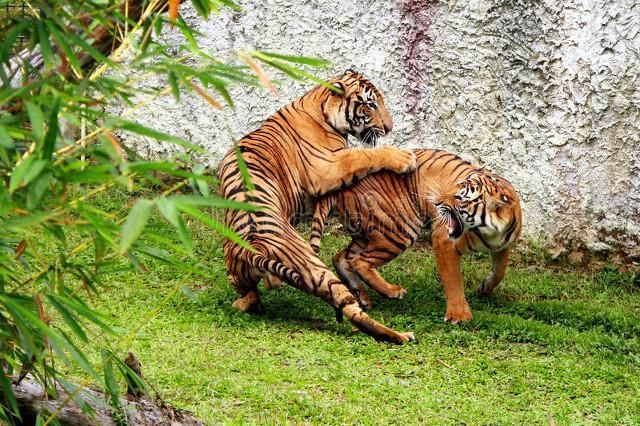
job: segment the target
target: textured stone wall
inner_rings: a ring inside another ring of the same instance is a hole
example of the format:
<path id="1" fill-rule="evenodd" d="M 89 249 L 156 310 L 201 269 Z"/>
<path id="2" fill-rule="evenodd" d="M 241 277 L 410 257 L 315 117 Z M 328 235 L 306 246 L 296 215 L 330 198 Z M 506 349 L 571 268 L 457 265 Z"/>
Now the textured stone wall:
<path id="1" fill-rule="evenodd" d="M 208 52 L 224 59 L 233 58 L 238 49 L 253 48 L 327 58 L 335 67 L 318 73 L 326 78 L 351 67 L 363 72 L 383 91 L 394 118 L 395 128 L 387 143 L 408 147 L 436 147 L 452 150 L 499 173 L 513 182 L 524 200 L 525 234 L 569 250 L 587 248 L 595 252 L 614 250 L 640 261 L 640 4 L 636 0 L 504 1 L 349 1 L 269 0 L 259 3 L 243 1 L 244 13 L 224 13 L 203 23 L 185 3 L 180 13 L 204 35 L 199 41 Z M 135 113 L 137 120 L 186 137 L 210 150 L 212 166 L 230 146 L 231 136 L 238 137 L 251 130 L 278 107 L 305 92 L 311 85 L 284 80 L 279 97 L 270 96 L 264 89 L 235 89 L 236 111 L 217 112 L 195 95 L 176 105 L 171 97 L 162 98 Z M 166 156 L 169 148 L 150 141 L 128 141 L 145 155 Z M 167 31 L 166 37 L 178 41 L 179 31 Z M 142 82 L 148 85 L 161 84 L 157 81 Z"/>

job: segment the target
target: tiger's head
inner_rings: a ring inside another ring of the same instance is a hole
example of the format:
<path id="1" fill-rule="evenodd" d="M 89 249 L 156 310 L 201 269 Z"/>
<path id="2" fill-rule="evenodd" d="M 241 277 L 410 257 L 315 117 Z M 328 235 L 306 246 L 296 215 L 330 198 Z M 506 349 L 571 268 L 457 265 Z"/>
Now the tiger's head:
<path id="1" fill-rule="evenodd" d="M 448 238 L 457 239 L 466 231 L 471 231 L 480 237 L 484 245 L 493 251 L 498 251 L 514 242 L 518 238 L 521 227 L 521 210 L 519 198 L 511 183 L 499 176 L 485 171 L 473 174 L 458 183 L 450 190 L 440 196 L 435 203 L 436 211 L 441 223 L 447 226 Z"/>
<path id="2" fill-rule="evenodd" d="M 375 146 L 378 138 L 390 132 L 393 126 L 391 117 L 385 106 L 383 97 L 374 85 L 362 75 L 352 70 L 347 70 L 343 75 L 329 81 L 338 91 L 326 90 L 329 92 L 326 99 L 323 103 L 323 113 L 326 121 L 339 133 L 344 136 L 350 134 L 366 145 Z"/>

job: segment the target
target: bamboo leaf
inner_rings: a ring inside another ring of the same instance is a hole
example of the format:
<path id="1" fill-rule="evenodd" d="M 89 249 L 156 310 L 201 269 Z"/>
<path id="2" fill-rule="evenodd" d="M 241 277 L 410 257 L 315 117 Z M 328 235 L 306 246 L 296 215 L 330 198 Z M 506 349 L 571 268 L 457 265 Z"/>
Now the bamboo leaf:
<path id="1" fill-rule="evenodd" d="M 169 0 L 169 17 L 171 21 L 175 20 L 178 16 L 178 9 L 180 4 L 180 0 Z"/>
<path id="2" fill-rule="evenodd" d="M 39 175 L 33 182 L 29 187 L 29 190 L 27 198 L 27 209 L 35 209 L 49 187 L 49 185 L 53 176 L 51 172 L 46 171 L 39 174 Z"/>
<path id="3" fill-rule="evenodd" d="M 294 79 L 301 80 L 306 79 L 317 83 L 334 91 L 334 86 L 319 78 L 309 73 L 299 69 L 279 60 L 273 58 L 260 52 L 253 52 L 252 55 L 273 67 L 283 72 Z"/>
<path id="4" fill-rule="evenodd" d="M 222 107 L 206 90 L 205 90 L 194 83 L 190 82 L 190 86 L 204 99 L 211 105 L 215 108 L 221 111 Z"/>
<path id="5" fill-rule="evenodd" d="M 58 29 L 52 21 L 46 21 L 47 26 L 50 32 L 55 40 L 66 56 L 71 65 L 79 76 L 83 76 L 82 67 L 77 57 L 67 42 L 66 38 L 62 35 Z"/>
<path id="6" fill-rule="evenodd" d="M 180 101 L 180 92 L 176 76 L 174 72 L 169 72 L 168 75 L 168 81 L 172 90 L 172 93 L 176 101 Z"/>
<path id="7" fill-rule="evenodd" d="M 211 58 L 199 48 L 196 40 L 194 34 L 194 30 L 188 26 L 182 17 L 178 15 L 178 19 L 176 23 L 186 40 L 190 49 L 195 52 L 196 52 L 201 56 L 208 58 Z"/>
<path id="8" fill-rule="evenodd" d="M 99 183 L 108 181 L 112 179 L 114 174 L 115 168 L 112 164 L 104 164 L 88 168 L 83 171 L 70 174 L 66 177 L 66 182 L 93 183 Z"/>
<path id="9" fill-rule="evenodd" d="M 7 35 L 0 49 L 0 63 L 5 63 L 9 59 L 9 55 L 11 51 L 14 44 L 18 38 L 29 26 L 32 22 L 26 20 L 16 25 Z"/>
<path id="10" fill-rule="evenodd" d="M 236 144 L 236 158 L 238 162 L 238 166 L 246 189 L 249 191 L 255 190 L 246 162 L 244 160 L 241 149 L 239 144 Z"/>
<path id="11" fill-rule="evenodd" d="M 235 11 L 240 12 L 242 12 L 242 8 L 233 1 L 231 0 L 218 0 L 219 2 L 220 3 L 230 8 Z"/>
<path id="12" fill-rule="evenodd" d="M 113 361 L 120 372 L 124 378 L 128 388 L 137 389 L 141 390 L 142 392 L 146 393 L 146 387 L 142 380 L 135 371 L 130 368 L 127 364 L 118 358 L 114 356 Z"/>
<path id="13" fill-rule="evenodd" d="M 55 144 L 57 139 L 59 127 L 58 124 L 58 114 L 60 107 L 60 101 L 59 97 L 55 97 L 54 106 L 50 114 L 48 124 L 48 128 L 47 133 L 44 139 L 42 154 L 42 158 L 46 160 L 50 160 L 55 149 Z"/>
<path id="14" fill-rule="evenodd" d="M 179 169 L 179 165 L 175 163 L 162 162 L 156 161 L 140 161 L 142 162 L 129 163 L 124 169 L 141 174 L 151 171 L 160 171 L 175 176 L 197 179 L 201 180 L 205 182 L 214 183 L 215 181 L 213 178 Z"/>
<path id="15" fill-rule="evenodd" d="M 39 176 L 42 171 L 48 164 L 47 160 L 35 159 L 24 175 L 22 183 L 26 186 Z"/>
<path id="16" fill-rule="evenodd" d="M 279 94 L 278 93 L 271 80 L 260 64 L 259 64 L 248 54 L 244 52 L 240 52 L 239 56 L 252 70 L 258 78 L 261 84 L 275 95 Z"/>
<path id="17" fill-rule="evenodd" d="M 4 295 L 0 294 L 0 300 L 6 307 L 10 308 L 12 313 L 19 313 L 20 316 L 28 321 L 29 325 L 35 328 L 45 335 L 52 346 L 65 362 L 70 362 L 65 353 L 69 354 L 74 361 L 86 372 L 99 382 L 99 377 L 84 354 L 80 351 L 61 333 L 57 332 L 40 320 L 36 314 L 30 310 L 28 310 L 23 307 Z"/>
<path id="18" fill-rule="evenodd" d="M 114 358 L 113 354 L 106 350 L 102 350 L 101 353 L 103 364 L 103 370 L 105 387 L 108 397 L 108 401 L 112 408 L 117 412 L 119 412 L 120 408 L 118 384 L 114 374 L 112 359 Z"/>
<path id="19" fill-rule="evenodd" d="M 211 11 L 210 7 L 209 0 L 191 0 L 192 3 L 197 12 L 204 18 L 208 18 L 209 15 Z"/>
<path id="20" fill-rule="evenodd" d="M 4 125 L 0 124 L 0 147 L 9 148 L 9 149 L 13 148 L 14 144 L 13 138 L 12 138 Z"/>
<path id="21" fill-rule="evenodd" d="M 48 302 L 60 313 L 63 318 L 65 322 L 69 327 L 82 341 L 87 342 L 88 340 L 86 334 L 79 323 L 78 320 L 68 309 L 49 294 L 46 295 Z"/>
<path id="22" fill-rule="evenodd" d="M 194 178 L 190 179 L 190 184 L 194 191 L 198 192 L 204 196 L 210 196 L 210 191 L 206 179 Z M 200 163 L 193 167 L 193 173 L 204 176 L 203 174 L 205 170 L 205 165 Z"/>
<path id="23" fill-rule="evenodd" d="M 9 377 L 11 377 L 5 374 L 0 374 L 0 388 L 2 391 L 3 399 L 7 401 L 12 415 L 13 415 L 20 419 L 20 414 L 16 398 L 15 398 Z"/>
<path id="24" fill-rule="evenodd" d="M 185 248 L 182 244 L 176 244 L 170 239 L 161 234 L 150 232 L 145 233 L 145 237 L 157 242 L 175 252 L 176 253 L 187 255 L 192 255 Z"/>
<path id="25" fill-rule="evenodd" d="M 208 216 L 204 214 L 198 209 L 190 205 L 176 202 L 178 209 L 201 222 L 231 241 L 253 252 L 253 248 L 248 243 L 232 230 Z"/>
<path id="26" fill-rule="evenodd" d="M 162 141 L 167 141 L 199 153 L 206 153 L 206 150 L 184 139 L 158 131 L 142 125 L 138 123 L 115 118 L 112 118 L 107 121 L 106 126 L 112 128 L 117 128 L 135 133 L 143 136 L 147 136 Z"/>
<path id="27" fill-rule="evenodd" d="M 153 25 L 156 35 L 160 36 L 162 31 L 163 24 L 163 20 L 161 15 L 157 15 L 153 21 Z"/>
<path id="28" fill-rule="evenodd" d="M 46 69 L 49 70 L 55 67 L 56 65 L 48 33 L 47 32 L 42 21 L 38 20 L 36 23 L 38 35 L 38 39 L 43 58 L 44 58 Z"/>
<path id="29" fill-rule="evenodd" d="M 193 250 L 193 244 L 191 235 L 184 222 L 181 218 L 173 199 L 169 199 L 165 197 L 161 197 L 157 199 L 157 205 L 160 212 L 167 220 L 170 223 L 175 227 L 178 232 L 179 237 L 187 251 L 190 252 Z"/>
<path id="30" fill-rule="evenodd" d="M 35 160 L 35 156 L 31 155 L 21 161 L 14 169 L 11 174 L 11 176 L 9 188 L 9 192 L 12 193 L 20 186 L 22 182 L 24 177 L 27 173 Z"/>
<path id="31" fill-rule="evenodd" d="M 31 132 L 35 141 L 39 144 L 43 141 L 44 135 L 44 117 L 42 111 L 39 106 L 31 102 L 26 102 L 26 107 L 28 115 L 30 120 L 31 126 Z"/>
<path id="32" fill-rule="evenodd" d="M 65 379 L 64 377 L 58 376 L 57 380 L 68 394 L 70 395 L 74 394 L 73 399 L 83 412 L 91 418 L 95 412 L 95 411 L 83 398 L 81 393 L 76 391 L 80 388 L 80 386 Z"/>
<path id="33" fill-rule="evenodd" d="M 46 222 L 50 219 L 54 218 L 57 214 L 53 211 L 38 211 L 40 212 L 35 212 L 23 217 L 14 217 L 8 220 L 4 221 L 3 225 L 4 229 L 22 232 L 29 228 Z"/>
<path id="34" fill-rule="evenodd" d="M 99 317 L 104 317 L 105 316 L 91 310 L 81 299 L 74 299 L 61 295 L 50 294 L 48 296 L 52 299 L 56 300 L 59 304 L 63 304 L 66 308 L 71 310 L 100 327 L 100 329 L 110 334 L 115 334 L 114 330 Z"/>
<path id="35" fill-rule="evenodd" d="M 248 203 L 229 200 L 221 197 L 209 196 L 176 195 L 171 197 L 170 199 L 181 204 L 195 206 L 202 206 L 225 209 L 229 209 L 249 211 L 261 211 L 260 207 Z"/>
<path id="36" fill-rule="evenodd" d="M 314 67 L 326 67 L 332 64 L 331 62 L 320 58 L 316 58 L 303 56 L 296 56 L 286 55 L 270 52 L 260 51 L 261 54 L 272 58 L 284 60 L 290 62 L 297 63 Z"/>
<path id="37" fill-rule="evenodd" d="M 124 224 L 121 229 L 121 238 L 119 246 L 120 255 L 126 253 L 135 240 L 140 236 L 144 229 L 150 216 L 152 210 L 155 204 L 153 200 L 140 199 L 130 211 Z"/>
<path id="38" fill-rule="evenodd" d="M 148 269 L 144 263 L 140 262 L 140 260 L 130 251 L 127 252 L 127 257 L 128 257 L 131 263 L 137 271 L 142 272 L 148 272 Z"/>
<path id="39" fill-rule="evenodd" d="M 103 54 L 97 49 L 85 41 L 79 36 L 72 31 L 68 31 L 64 34 L 69 37 L 75 44 L 79 46 L 83 49 L 92 57 L 97 61 L 101 63 L 105 63 L 113 67 L 117 65 L 117 64 Z"/>
<path id="40" fill-rule="evenodd" d="M 19 307 L 24 304 L 33 302 L 32 298 L 27 298 L 23 296 L 19 296 L 14 294 L 6 294 L 0 293 L 0 306 L 13 317 L 15 329 L 16 327 L 20 333 L 20 342 L 25 353 L 30 357 L 38 353 L 42 341 L 38 342 L 37 337 L 32 331 L 32 326 L 28 320 L 22 313 Z"/>

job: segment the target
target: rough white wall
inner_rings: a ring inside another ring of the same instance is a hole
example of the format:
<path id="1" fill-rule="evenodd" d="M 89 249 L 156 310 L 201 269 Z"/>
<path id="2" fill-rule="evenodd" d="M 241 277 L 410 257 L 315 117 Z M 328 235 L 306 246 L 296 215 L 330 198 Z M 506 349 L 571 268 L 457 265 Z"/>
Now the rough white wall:
<path id="1" fill-rule="evenodd" d="M 396 125 L 387 142 L 406 147 L 437 147 L 454 151 L 499 173 L 513 182 L 524 200 L 525 234 L 571 249 L 616 250 L 640 261 L 640 4 L 634 0 L 447 1 L 443 2 L 412 0 L 324 1 L 268 0 L 259 4 L 243 0 L 244 13 L 224 13 L 204 22 L 185 3 L 180 13 L 204 35 L 199 41 L 207 52 L 222 58 L 233 58 L 237 49 L 252 48 L 327 58 L 336 65 L 318 74 L 326 78 L 352 67 L 364 73 L 382 90 Z M 239 138 L 282 105 L 306 91 L 311 85 L 285 80 L 279 99 L 260 89 L 235 90 L 236 110 L 218 113 L 198 97 L 185 97 L 177 106 L 171 97 L 161 98 L 136 113 L 137 120 L 188 138 L 212 151 L 212 165 L 230 146 L 232 134 Z M 167 156 L 167 147 L 148 141 L 130 141 L 145 155 Z M 169 39 L 178 40 L 178 30 L 166 33 Z"/>

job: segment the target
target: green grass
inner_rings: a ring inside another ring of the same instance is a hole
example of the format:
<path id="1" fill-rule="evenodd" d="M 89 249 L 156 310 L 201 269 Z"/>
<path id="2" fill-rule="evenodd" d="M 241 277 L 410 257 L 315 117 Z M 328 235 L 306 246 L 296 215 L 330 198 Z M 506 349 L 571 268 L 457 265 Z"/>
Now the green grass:
<path id="1" fill-rule="evenodd" d="M 490 262 L 485 256 L 468 257 L 463 264 L 469 302 L 476 319 L 462 326 L 443 323 L 445 301 L 431 251 L 413 248 L 382 271 L 387 280 L 403 284 L 409 292 L 402 301 L 386 300 L 371 292 L 374 305 L 371 316 L 400 331 L 415 331 L 418 343 L 399 346 L 380 343 L 335 321 L 333 310 L 318 299 L 289 287 L 263 293 L 264 314 L 252 316 L 234 310 L 230 303 L 236 298 L 226 278 L 219 237 L 199 227 L 196 234 L 198 258 L 205 260 L 211 271 L 209 278 L 182 276 L 164 264 L 148 263 L 149 273 L 117 272 L 107 278 L 98 306 L 125 335 L 132 332 L 135 337 L 123 349 L 134 351 L 141 361 L 144 375 L 172 405 L 192 411 L 208 423 L 441 424 L 640 424 L 640 289 L 632 276 L 609 268 L 591 274 L 547 269 L 522 261 L 511 267 L 491 301 L 475 297 L 475 290 L 489 270 Z M 323 240 L 324 261 L 347 244 L 347 237 L 333 234 Z M 162 305 L 163 298 L 173 294 L 168 303 Z"/>

